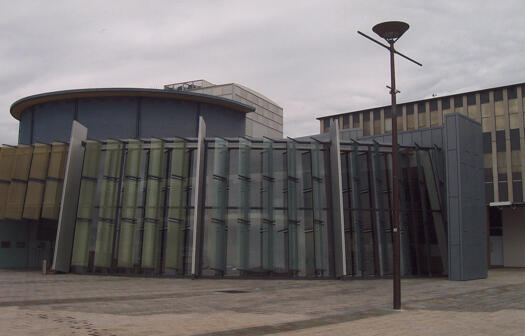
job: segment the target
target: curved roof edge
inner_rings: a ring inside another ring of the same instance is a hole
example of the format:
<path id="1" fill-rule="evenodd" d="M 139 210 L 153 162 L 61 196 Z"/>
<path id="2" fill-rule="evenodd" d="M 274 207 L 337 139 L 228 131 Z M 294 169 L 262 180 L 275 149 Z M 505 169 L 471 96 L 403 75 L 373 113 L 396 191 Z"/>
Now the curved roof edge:
<path id="1" fill-rule="evenodd" d="M 255 112 L 255 108 L 251 106 L 235 101 L 226 98 L 204 94 L 185 91 L 181 91 L 161 89 L 135 88 L 89 88 L 85 89 L 77 89 L 48 92 L 29 96 L 20 99 L 14 102 L 10 108 L 10 113 L 15 119 L 20 120 L 20 113 L 27 108 L 37 104 L 67 99 L 84 98 L 111 97 L 138 97 L 167 98 L 176 98 L 184 100 L 209 103 L 224 106 L 243 113 Z"/>

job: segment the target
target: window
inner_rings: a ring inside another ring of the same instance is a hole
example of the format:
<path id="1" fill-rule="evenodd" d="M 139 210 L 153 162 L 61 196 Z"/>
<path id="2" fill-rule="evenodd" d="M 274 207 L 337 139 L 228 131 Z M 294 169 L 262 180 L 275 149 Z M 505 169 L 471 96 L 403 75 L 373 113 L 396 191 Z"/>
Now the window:
<path id="1" fill-rule="evenodd" d="M 497 151 L 500 152 L 505 152 L 506 150 L 505 131 L 503 130 L 498 130 L 500 131 L 496 131 L 496 143 Z"/>
<path id="2" fill-rule="evenodd" d="M 323 126 L 324 132 L 327 132 L 329 130 L 330 126 L 330 119 L 328 118 L 324 119 L 323 120 Z"/>
<path id="3" fill-rule="evenodd" d="M 492 152 L 491 137 L 491 133 L 489 132 L 484 132 L 483 135 L 483 151 L 486 155 L 486 153 L 490 153 Z"/>
<path id="4" fill-rule="evenodd" d="M 374 110 L 373 112 L 373 116 L 374 120 L 380 120 L 380 111 L 378 110 Z"/>
<path id="5" fill-rule="evenodd" d="M 353 128 L 360 128 L 360 124 L 359 115 L 358 113 L 355 113 L 352 115 L 353 119 Z"/>
<path id="6" fill-rule="evenodd" d="M 430 111 L 437 111 L 438 107 L 437 100 L 434 100 L 430 101 L 429 105 L 430 109 Z"/>
<path id="7" fill-rule="evenodd" d="M 508 99 L 516 99 L 517 97 L 517 87 L 511 87 L 507 89 Z"/>
<path id="8" fill-rule="evenodd" d="M 1 241 L 0 246 L 0 248 L 10 248 L 11 246 L 11 242 L 9 241 Z"/>
<path id="9" fill-rule="evenodd" d="M 472 105 L 476 105 L 476 95 L 474 94 L 468 94 L 467 97 L 467 105 L 471 106 Z"/>
<path id="10" fill-rule="evenodd" d="M 456 108 L 463 107 L 463 100 L 462 96 L 455 96 L 454 99 L 454 107 Z"/>
<path id="11" fill-rule="evenodd" d="M 391 110 L 391 108 L 390 107 L 386 107 L 384 110 L 384 117 L 385 119 L 390 118 L 392 117 Z M 397 110 L 396 108 L 396 112 L 399 113 L 399 110 L 402 108 L 398 108 Z M 402 111 L 401 112 L 402 114 Z"/>
<path id="12" fill-rule="evenodd" d="M 499 89 L 494 91 L 494 101 L 502 101 L 503 99 L 503 94 L 501 89 Z"/>
<path id="13" fill-rule="evenodd" d="M 344 115 L 343 118 L 343 128 L 345 129 L 349 128 L 349 115 L 347 114 L 348 115 Z"/>
<path id="14" fill-rule="evenodd" d="M 450 109 L 450 98 L 445 98 L 441 100 L 442 102 L 442 109 L 445 110 Z"/>
<path id="15" fill-rule="evenodd" d="M 426 112 L 426 105 L 423 101 L 422 103 L 418 103 L 418 113 L 422 113 Z"/>
<path id="16" fill-rule="evenodd" d="M 412 115 L 414 113 L 414 109 L 413 105 L 409 104 L 411 105 L 407 105 L 406 108 L 406 114 L 408 115 Z"/>
<path id="17" fill-rule="evenodd" d="M 520 138 L 519 129 L 510 129 L 510 136 L 511 150 L 520 150 Z"/>
<path id="18" fill-rule="evenodd" d="M 482 92 L 480 95 L 480 103 L 483 104 L 488 103 L 489 101 L 489 96 L 488 92 Z"/>

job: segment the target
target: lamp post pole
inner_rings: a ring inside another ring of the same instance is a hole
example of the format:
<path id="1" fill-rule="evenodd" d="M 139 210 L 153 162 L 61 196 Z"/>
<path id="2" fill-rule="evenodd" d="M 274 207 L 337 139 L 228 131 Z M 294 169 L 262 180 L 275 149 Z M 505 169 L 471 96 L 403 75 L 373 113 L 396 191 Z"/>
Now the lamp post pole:
<path id="1" fill-rule="evenodd" d="M 359 31 L 359 34 L 389 50 L 390 54 L 390 65 L 391 79 L 390 92 L 391 96 L 392 140 L 392 184 L 393 204 L 392 215 L 393 221 L 392 225 L 393 245 L 393 309 L 397 310 L 401 309 L 401 290 L 400 239 L 399 206 L 399 176 L 397 124 L 396 99 L 397 90 L 396 89 L 394 56 L 397 54 L 422 67 L 422 64 L 402 54 L 395 50 L 394 43 L 408 30 L 409 25 L 403 22 L 395 21 L 390 21 L 378 24 L 373 27 L 373 31 L 388 42 L 388 46 Z"/>
<path id="2" fill-rule="evenodd" d="M 401 271 L 400 262 L 400 236 L 399 213 L 399 170 L 397 128 L 396 97 L 395 69 L 394 58 L 394 42 L 389 42 L 390 46 L 390 57 L 391 79 L 390 91 L 391 97 L 392 125 L 392 176 L 393 186 L 392 190 L 393 194 L 393 245 L 393 309 L 397 310 L 401 309 L 401 292 L 400 275 Z"/>

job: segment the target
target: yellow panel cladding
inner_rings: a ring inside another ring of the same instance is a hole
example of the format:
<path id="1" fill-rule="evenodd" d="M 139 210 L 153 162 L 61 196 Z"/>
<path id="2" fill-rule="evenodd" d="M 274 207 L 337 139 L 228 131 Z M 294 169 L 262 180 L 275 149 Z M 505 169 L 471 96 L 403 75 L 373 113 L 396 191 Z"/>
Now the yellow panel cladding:
<path id="1" fill-rule="evenodd" d="M 33 148 L 30 146 L 24 145 L 20 145 L 16 148 L 14 162 L 12 167 L 11 182 L 8 189 L 5 216 L 7 218 L 18 220 L 22 218 L 23 207 L 25 198 L 27 184 Z"/>
<path id="2" fill-rule="evenodd" d="M 36 220 L 40 219 L 40 215 L 42 204 L 45 181 L 47 174 L 48 165 L 51 148 L 49 145 L 43 144 L 34 144 L 33 157 L 31 161 L 31 165 L 25 201 L 24 204 L 23 218 Z"/>
<path id="3" fill-rule="evenodd" d="M 44 218 L 57 220 L 58 219 L 63 183 L 68 150 L 68 144 L 57 142 L 53 142 L 50 157 L 46 183 L 41 217 Z"/>
<path id="4" fill-rule="evenodd" d="M 5 212 L 7 203 L 7 199 L 8 191 L 11 179 L 12 169 L 14 163 L 15 153 L 16 148 L 12 147 L 5 146 L 0 148 L 0 219 L 5 218 Z"/>

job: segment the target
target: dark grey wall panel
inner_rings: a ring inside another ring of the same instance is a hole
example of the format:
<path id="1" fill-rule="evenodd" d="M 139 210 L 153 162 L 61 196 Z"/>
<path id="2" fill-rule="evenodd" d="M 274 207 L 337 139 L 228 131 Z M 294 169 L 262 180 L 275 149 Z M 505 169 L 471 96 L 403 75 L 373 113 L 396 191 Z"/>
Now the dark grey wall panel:
<path id="1" fill-rule="evenodd" d="M 141 102 L 140 133 L 140 138 L 181 136 L 184 137 L 197 137 L 198 103 L 192 102 L 163 99 L 147 99 L 143 98 Z"/>
<path id="2" fill-rule="evenodd" d="M 28 109 L 21 114 L 21 116 L 19 124 L 19 137 L 18 142 L 21 144 L 31 144 L 31 135 L 32 129 L 31 131 L 32 119 L 32 110 Z"/>
<path id="3" fill-rule="evenodd" d="M 206 135 L 210 137 L 220 136 L 221 137 L 242 137 L 245 133 L 245 120 L 244 115 L 221 106 L 214 105 L 203 103 L 201 103 L 200 110 L 200 114 L 203 118 L 206 124 Z"/>
<path id="4" fill-rule="evenodd" d="M 449 280 L 466 280 L 487 278 L 487 256 L 485 210 L 483 175 L 483 162 L 482 129 L 479 123 L 460 114 L 450 114 L 445 116 L 445 157 L 447 168 L 446 173 L 448 233 L 449 247 Z"/>
<path id="5" fill-rule="evenodd" d="M 75 104 L 72 100 L 63 101 L 43 104 L 35 106 L 33 114 L 33 143 L 39 142 L 44 143 L 50 143 L 54 141 L 68 142 L 70 135 L 72 122 L 74 118 Z"/>
<path id="6" fill-rule="evenodd" d="M 55 141 L 69 142 L 72 123 L 75 119 L 89 129 L 89 138 L 94 140 L 140 138 L 170 138 L 175 136 L 188 137 L 196 137 L 198 133 L 198 119 L 201 115 L 208 125 L 208 136 L 229 137 L 241 137 L 245 135 L 245 113 L 221 105 L 177 99 L 126 96 L 119 97 L 81 98 L 65 100 L 49 103 L 37 104 L 21 113 L 19 143 L 28 144 L 37 142 L 48 143 Z"/>
<path id="7" fill-rule="evenodd" d="M 137 108 L 137 98 L 110 98 L 88 99 L 79 99 L 78 108 L 78 121 L 89 129 L 89 139 L 103 139 L 114 138 L 119 139 L 132 138 L 136 138 L 137 122 L 136 116 Z"/>

